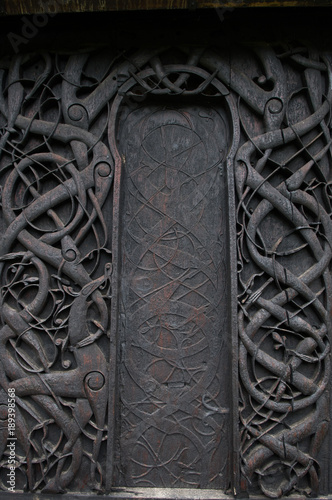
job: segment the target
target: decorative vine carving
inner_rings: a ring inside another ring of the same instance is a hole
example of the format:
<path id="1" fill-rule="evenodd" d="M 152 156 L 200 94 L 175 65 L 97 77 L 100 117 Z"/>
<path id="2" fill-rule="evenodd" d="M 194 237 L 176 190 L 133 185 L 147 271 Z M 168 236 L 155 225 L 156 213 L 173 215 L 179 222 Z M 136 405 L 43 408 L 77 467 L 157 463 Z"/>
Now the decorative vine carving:
<path id="1" fill-rule="evenodd" d="M 268 101 L 264 112 L 261 132 L 251 131 L 244 107 L 239 108 L 243 129 L 249 138 L 237 151 L 235 172 L 238 197 L 238 254 L 240 270 L 239 319 L 240 350 L 239 361 L 242 391 L 242 399 L 240 404 L 242 472 L 247 481 L 257 483 L 263 493 L 272 498 L 281 497 L 295 491 L 317 494 L 319 483 L 319 452 L 328 429 L 328 387 L 330 376 L 330 344 L 328 336 L 331 319 L 331 275 L 329 269 L 331 258 L 331 191 L 330 186 L 331 138 L 329 129 L 331 98 L 331 61 L 327 56 L 319 60 L 318 54 L 312 51 L 307 54 L 300 49 L 295 51 L 280 53 L 274 62 L 278 68 L 280 84 L 284 86 L 283 99 L 279 96 Z"/>
<path id="2" fill-rule="evenodd" d="M 78 482 L 88 472 L 90 487 L 98 489 L 102 487 L 104 471 L 100 459 L 107 435 L 108 363 L 106 337 L 110 327 L 109 304 L 111 297 L 111 255 L 108 243 L 108 230 L 101 210 L 112 184 L 113 166 L 109 150 L 100 139 L 99 133 L 74 125 L 79 115 L 67 98 L 60 99 L 61 88 L 69 85 L 70 75 L 58 69 L 48 54 L 41 59 L 32 56 L 25 61 L 19 57 L 11 63 L 6 77 L 2 69 L 3 85 L 1 103 L 2 117 L 6 117 L 1 143 L 2 214 L 5 226 L 1 244 L 2 287 L 1 372 L 1 402 L 6 405 L 8 389 L 14 389 L 16 396 L 16 457 L 17 461 L 16 488 L 21 489 L 62 492 L 78 477 Z M 7 427 L 3 425 L 1 442 L 2 466 L 6 472 L 6 451 Z"/>
<path id="3" fill-rule="evenodd" d="M 185 229 L 187 242 L 198 248 L 199 233 L 186 226 L 177 207 L 146 202 L 145 181 L 131 177 L 132 186 L 123 203 L 123 155 L 128 155 L 125 136 L 118 142 L 130 110 L 142 110 L 167 97 L 171 112 L 158 114 L 163 126 L 182 127 L 180 134 L 203 135 L 194 110 L 186 114 L 189 125 L 184 125 L 181 108 L 199 98 L 203 115 L 210 108 L 216 123 L 221 117 L 230 129 L 228 139 L 220 138 L 219 146 L 227 152 L 215 158 L 215 182 L 229 180 L 230 194 L 233 170 L 237 195 L 237 251 L 239 285 L 238 306 L 240 390 L 240 447 L 241 473 L 249 489 L 276 498 L 298 490 L 308 493 L 318 491 L 320 454 L 328 428 L 328 393 L 330 374 L 329 336 L 331 317 L 331 195 L 330 180 L 331 151 L 330 118 L 331 92 L 331 57 L 303 47 L 294 49 L 264 46 L 232 52 L 200 49 L 147 50 L 121 55 L 109 51 L 68 56 L 47 54 L 19 56 L 1 64 L 0 181 L 2 188 L 1 297 L 0 366 L 0 405 L 6 405 L 8 388 L 16 391 L 17 487 L 22 490 L 51 492 L 105 490 L 105 477 L 110 478 L 114 459 L 121 470 L 122 458 L 114 455 L 115 441 L 131 434 L 151 454 L 155 453 L 141 410 L 126 406 L 126 393 L 116 386 L 121 343 L 127 343 L 120 380 L 128 387 L 130 375 L 142 387 L 143 371 L 131 366 L 136 339 L 130 336 L 130 307 L 137 307 L 121 280 L 126 274 L 130 288 L 144 266 L 141 258 L 135 271 L 121 260 L 123 237 L 121 225 L 124 220 L 129 233 L 141 225 L 138 216 L 128 221 L 122 214 L 124 202 L 131 211 L 138 200 L 145 211 L 152 207 L 165 217 L 177 219 L 178 226 L 159 232 L 145 252 L 174 285 L 177 261 L 170 259 L 176 231 Z M 178 396 L 190 407 L 178 406 L 165 414 L 165 380 L 172 386 L 169 372 L 144 401 L 155 404 L 169 425 L 158 431 L 167 445 L 175 427 L 187 432 L 198 451 L 212 449 L 208 441 L 203 445 L 186 422 L 195 410 L 199 421 L 207 411 L 218 440 L 225 424 L 232 434 L 228 407 L 197 377 L 190 378 L 190 398 L 175 384 Z M 196 343 L 210 338 L 213 329 L 222 337 L 213 354 L 223 347 L 237 359 L 236 341 L 212 318 L 225 296 L 217 286 L 217 298 L 207 292 L 203 318 L 212 329 L 197 334 Z M 181 182 L 193 197 L 205 182 L 186 172 L 188 158 L 182 163 Z M 1 467 L 6 473 L 8 460 L 6 413 L 1 411 Z M 180 365 L 154 345 L 153 371 L 161 361 L 179 370 Z M 185 284 L 191 291 L 190 307 L 199 307 L 201 281 Z M 202 275 L 209 281 L 212 268 L 220 266 L 219 257 L 208 266 L 201 247 Z M 157 188 L 154 197 L 180 189 L 175 180 Z M 151 310 L 138 326 L 156 333 Z M 162 328 L 173 336 L 172 317 L 165 318 Z M 182 459 L 182 466 L 196 474 L 195 461 Z M 149 476 L 150 485 L 163 486 L 159 474 Z M 160 465 L 157 460 L 138 464 L 146 470 Z M 212 230 L 204 249 L 214 254 Z M 125 312 L 124 326 L 119 325 L 118 303 L 124 301 L 119 313 Z M 154 344 L 145 338 L 140 348 L 152 350 Z M 122 421 L 118 431 L 113 420 L 114 410 Z M 140 135 L 145 154 L 150 151 L 144 134 Z M 188 482 L 207 488 L 210 480 Z M 170 310 L 175 306 L 170 297 L 162 299 Z M 135 248 L 123 250 L 130 262 Z M 233 398 L 237 396 L 237 380 L 233 380 Z M 158 160 L 158 169 L 163 169 L 166 160 Z M 165 453 L 160 460 L 173 462 Z M 168 254 L 168 270 L 162 263 Z M 226 490 L 228 478 L 219 486 Z M 224 109 L 218 119 L 215 109 Z M 227 310 L 225 324 L 231 324 Z M 217 133 L 226 135 L 222 125 Z M 229 275 L 224 288 L 229 290 Z M 220 388 L 223 376 L 217 375 Z M 188 252 L 189 244 L 179 250 Z M 146 234 L 153 229 L 144 225 Z"/>

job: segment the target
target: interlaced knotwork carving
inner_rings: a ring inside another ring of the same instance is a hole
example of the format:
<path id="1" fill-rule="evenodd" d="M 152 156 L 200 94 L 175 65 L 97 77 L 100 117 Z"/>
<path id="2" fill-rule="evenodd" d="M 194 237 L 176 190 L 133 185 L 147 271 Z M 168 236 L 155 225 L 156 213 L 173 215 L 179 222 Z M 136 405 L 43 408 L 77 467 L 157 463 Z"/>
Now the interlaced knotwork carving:
<path id="1" fill-rule="evenodd" d="M 330 117 L 332 78 L 330 56 L 305 48 L 263 47 L 233 51 L 182 48 L 146 50 L 120 55 L 109 50 L 91 54 L 61 55 L 22 55 L 1 63 L 0 126 L 0 182 L 2 190 L 0 377 L 0 405 L 6 405 L 8 389 L 16 389 L 17 489 L 49 492 L 105 490 L 105 478 L 111 483 L 114 459 L 118 484 L 228 488 L 233 479 L 227 461 L 238 453 L 241 459 L 241 475 L 249 490 L 277 498 L 297 490 L 308 494 L 318 492 L 322 451 L 326 445 L 330 367 L 329 337 L 331 325 L 331 150 Z M 0 406 L 2 490 L 8 465 L 6 411 Z M 236 301 L 231 270 L 236 249 L 238 265 L 238 340 L 230 315 L 230 301 Z M 232 363 L 239 361 L 240 380 L 240 449 L 232 449 L 233 420 L 237 419 L 238 380 Z M 226 248 L 235 235 L 232 191 L 233 173 L 237 195 L 237 247 Z"/>
<path id="2" fill-rule="evenodd" d="M 101 131 L 85 129 L 74 123 L 80 118 L 75 106 L 60 97 L 71 78 L 67 71 L 60 70 L 48 54 L 43 59 L 19 57 L 11 63 L 6 77 L 2 69 L 3 84 L 1 102 L 3 129 L 1 141 L 1 170 L 3 229 L 1 245 L 2 287 L 1 372 L 1 402 L 6 405 L 8 388 L 16 390 L 16 456 L 17 462 L 16 489 L 62 492 L 75 480 L 79 482 L 87 473 L 92 488 L 101 489 L 104 473 L 100 458 L 107 435 L 108 349 L 105 339 L 109 326 L 110 283 L 112 266 L 108 241 L 108 230 L 101 210 L 111 186 L 113 169 L 109 149 L 100 139 Z M 6 443 L 8 428 L 3 424 L 1 445 L 2 465 L 6 472 Z M 6 478 L 4 473 L 2 486 L 6 489 Z"/>
<path id="3" fill-rule="evenodd" d="M 326 57 L 320 61 L 315 51 L 305 56 L 294 52 L 280 54 L 275 62 L 279 67 L 279 81 L 284 87 L 284 99 L 274 98 L 266 104 L 261 131 L 251 128 L 245 106 L 239 105 L 241 121 L 247 140 L 237 151 L 235 172 L 238 197 L 238 254 L 240 270 L 239 317 L 240 350 L 239 355 L 242 395 L 240 410 L 242 429 L 241 437 L 242 473 L 251 482 L 257 481 L 263 493 L 273 498 L 283 496 L 293 491 L 317 494 L 319 478 L 318 454 L 327 432 L 328 423 L 328 385 L 330 377 L 330 345 L 328 337 L 331 319 L 331 275 L 329 271 L 331 256 L 331 194 L 329 182 L 331 154 L 331 139 L 329 129 L 331 97 L 330 85 L 331 73 L 330 59 Z"/>

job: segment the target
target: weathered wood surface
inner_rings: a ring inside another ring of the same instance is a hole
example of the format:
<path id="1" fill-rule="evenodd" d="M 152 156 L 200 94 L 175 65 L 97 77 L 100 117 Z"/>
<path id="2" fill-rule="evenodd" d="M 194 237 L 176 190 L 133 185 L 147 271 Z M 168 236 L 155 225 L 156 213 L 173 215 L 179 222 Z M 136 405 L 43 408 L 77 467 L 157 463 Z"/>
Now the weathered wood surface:
<path id="1" fill-rule="evenodd" d="M 10 61 L 3 59 L 0 116 L 1 247 L 0 406 L 0 491 L 34 492 L 34 498 L 67 492 L 71 500 L 77 494 L 111 493 L 113 487 L 216 489 L 219 493 L 285 498 L 288 494 L 325 495 L 332 491 L 330 411 L 332 259 L 330 113 L 332 102 L 332 53 L 297 44 L 239 46 L 233 50 L 179 46 L 170 49 L 158 46 L 117 54 L 112 47 L 100 52 L 19 54 Z M 15 453 L 19 466 L 11 465 Z M 30 33 L 22 27 L 22 37 Z"/>
<path id="2" fill-rule="evenodd" d="M 87 0 L 0 0 L 0 15 L 21 15 L 41 13 L 59 13 L 82 12 L 119 11 L 151 10 L 170 9 L 186 9 L 219 8 L 252 7 L 305 7 L 332 6 L 332 0 Z"/>

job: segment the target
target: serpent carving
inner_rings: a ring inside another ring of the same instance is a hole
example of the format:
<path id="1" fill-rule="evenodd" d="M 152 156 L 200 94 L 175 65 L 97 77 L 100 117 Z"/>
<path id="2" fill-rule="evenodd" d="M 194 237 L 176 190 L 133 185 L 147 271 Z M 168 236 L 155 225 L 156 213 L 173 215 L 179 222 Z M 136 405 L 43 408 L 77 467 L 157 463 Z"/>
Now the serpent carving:
<path id="1" fill-rule="evenodd" d="M 155 48 L 120 54 L 110 48 L 97 52 L 69 55 L 44 53 L 20 55 L 1 61 L 0 123 L 1 245 L 0 413 L 1 489 L 7 491 L 8 451 L 7 390 L 16 390 L 16 478 L 18 491 L 62 493 L 110 490 L 114 476 L 115 486 L 178 486 L 220 489 L 230 495 L 239 491 L 276 498 L 297 492 L 318 495 L 321 475 L 329 474 L 323 457 L 328 451 L 330 381 L 331 289 L 331 120 L 332 56 L 304 46 L 279 45 L 235 49 Z M 208 223 L 211 196 L 218 199 L 220 218 Z M 171 152 L 176 136 L 182 137 L 181 149 Z M 195 155 L 201 162 L 201 170 L 190 170 Z M 226 464 L 235 456 L 235 478 Z M 237 308 L 237 320 L 231 317 L 232 306 Z M 186 208 L 176 201 L 186 198 Z"/>

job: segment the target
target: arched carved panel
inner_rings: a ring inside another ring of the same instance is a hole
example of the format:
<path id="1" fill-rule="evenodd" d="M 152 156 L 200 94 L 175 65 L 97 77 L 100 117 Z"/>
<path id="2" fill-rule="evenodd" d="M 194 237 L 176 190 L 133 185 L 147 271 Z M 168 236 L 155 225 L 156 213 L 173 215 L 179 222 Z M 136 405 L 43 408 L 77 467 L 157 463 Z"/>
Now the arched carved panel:
<path id="1" fill-rule="evenodd" d="M 231 341 L 227 320 L 228 244 L 227 231 L 227 192 L 221 176 L 228 144 L 228 128 L 222 114 L 201 105 L 175 105 L 170 102 L 162 106 L 143 105 L 131 111 L 122 127 L 122 149 L 125 160 L 124 177 L 124 198 L 122 225 L 126 230 L 123 235 L 122 294 L 124 329 L 122 336 L 123 362 L 121 390 L 122 421 L 120 441 L 122 452 L 121 469 L 125 471 L 124 483 L 128 485 L 145 486 L 169 484 L 173 486 L 227 488 L 230 483 L 230 425 L 231 393 L 225 389 L 231 386 Z"/>
<path id="2" fill-rule="evenodd" d="M 2 194 L 0 377 L 1 393 L 1 487 L 5 492 L 9 457 L 8 438 L 16 437 L 16 491 L 69 492 L 107 491 L 112 485 L 138 485 L 133 476 L 146 476 L 150 486 L 180 486 L 173 469 L 160 473 L 160 459 L 165 470 L 175 459 L 183 465 L 178 478 L 199 476 L 196 466 L 208 448 L 212 452 L 205 462 L 210 479 L 189 481 L 189 486 L 218 488 L 231 495 L 240 489 L 276 498 L 298 491 L 315 494 L 326 492 L 328 472 L 325 457 L 329 449 L 331 289 L 331 145 L 330 122 L 331 90 L 331 56 L 303 47 L 263 46 L 232 51 L 203 49 L 146 50 L 120 55 L 110 50 L 77 55 L 33 54 L 2 61 L 0 165 Z M 185 310 L 202 307 L 199 320 L 186 323 L 195 343 L 211 351 L 207 359 L 186 356 L 179 347 L 160 349 L 163 343 L 179 341 L 179 319 Z M 171 152 L 175 136 L 188 146 L 197 163 L 184 156 L 180 170 L 170 172 L 160 151 Z M 8 435 L 8 390 L 16 389 L 16 436 Z M 225 457 L 234 456 L 233 472 L 215 484 L 210 478 L 220 475 Z M 203 428 L 206 416 L 214 431 L 212 447 Z M 158 421 L 149 427 L 153 405 L 162 416 L 163 428 Z M 177 392 L 177 406 L 167 405 L 166 391 Z M 207 362 L 206 374 L 214 373 L 214 382 L 205 383 L 201 365 Z M 156 308 L 164 322 L 157 332 L 153 317 Z M 150 171 L 158 168 L 167 178 L 163 185 Z M 216 195 L 220 218 L 213 214 L 211 191 Z M 226 451 L 218 449 L 222 433 L 228 432 Z M 140 364 L 137 345 L 152 358 Z M 178 433 L 183 441 L 178 451 L 171 442 Z M 146 269 L 153 262 L 164 281 Z M 166 278 L 178 287 L 168 296 Z M 146 304 L 136 316 L 137 296 Z M 166 294 L 158 298 L 157 283 L 162 283 Z M 196 450 L 184 458 L 181 453 L 192 446 Z M 146 300 L 148 283 L 155 295 Z M 217 278 L 223 284 L 208 291 Z M 188 222 L 191 214 L 201 225 Z M 167 205 L 164 196 L 176 197 Z M 204 165 L 215 166 L 204 174 Z M 210 156 L 205 164 L 204 147 Z M 180 268 L 187 276 L 179 279 Z M 129 392 L 133 400 L 126 406 Z"/>

